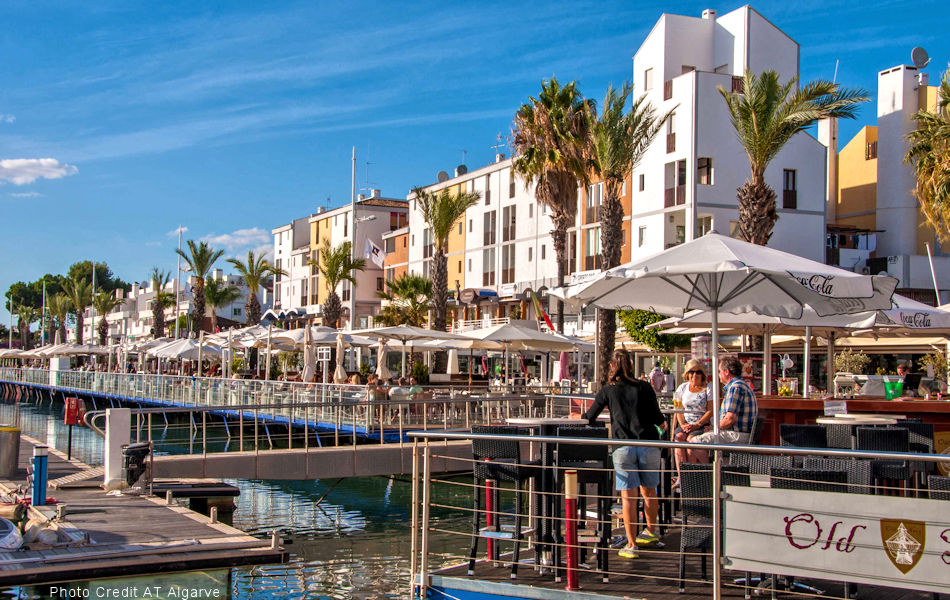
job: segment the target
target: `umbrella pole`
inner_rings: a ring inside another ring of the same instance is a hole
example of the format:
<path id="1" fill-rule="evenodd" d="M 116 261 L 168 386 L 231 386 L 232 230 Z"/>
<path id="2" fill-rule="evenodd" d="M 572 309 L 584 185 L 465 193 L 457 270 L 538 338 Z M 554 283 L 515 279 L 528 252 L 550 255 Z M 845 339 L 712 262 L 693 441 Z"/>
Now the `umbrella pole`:
<path id="1" fill-rule="evenodd" d="M 766 331 L 763 336 L 763 386 L 762 391 L 763 395 L 767 395 L 771 394 L 771 379 L 772 375 L 771 370 L 771 331 Z"/>
<path id="2" fill-rule="evenodd" d="M 273 323 L 268 325 L 268 333 L 267 344 L 266 357 L 265 376 L 265 380 L 270 380 L 271 370 L 271 352 L 272 347 L 271 343 Z M 328 383 L 325 380 L 324 383 Z"/>
<path id="3" fill-rule="evenodd" d="M 810 326 L 806 326 L 805 331 L 805 336 L 803 352 L 804 353 L 803 362 L 803 383 L 802 398 L 809 398 L 810 373 L 810 362 L 812 329 Z"/>
<path id="4" fill-rule="evenodd" d="M 834 390 L 834 362 L 835 338 L 836 332 L 831 330 L 827 338 L 826 361 L 826 373 L 827 375 L 826 394 L 833 394 Z"/>
<path id="5" fill-rule="evenodd" d="M 713 401 L 712 421 L 717 443 L 720 430 L 720 384 L 718 378 L 719 365 L 718 350 L 718 306 L 713 305 L 711 315 L 712 357 Z M 713 560 L 712 564 L 713 572 L 713 599 L 717 600 L 722 597 L 722 575 L 721 570 L 722 546 L 721 542 L 722 530 L 722 503 L 718 501 L 713 501 Z M 714 497 L 718 499 L 721 486 L 721 451 L 713 451 L 713 480 L 712 485 Z"/>
<path id="6" fill-rule="evenodd" d="M 197 374 L 198 378 L 202 376 L 202 351 L 203 345 L 204 331 L 202 330 L 199 335 L 198 357 Z"/>
<path id="7" fill-rule="evenodd" d="M 405 378 L 406 370 L 406 343 L 403 339 L 402 346 L 402 353 L 401 376 Z"/>

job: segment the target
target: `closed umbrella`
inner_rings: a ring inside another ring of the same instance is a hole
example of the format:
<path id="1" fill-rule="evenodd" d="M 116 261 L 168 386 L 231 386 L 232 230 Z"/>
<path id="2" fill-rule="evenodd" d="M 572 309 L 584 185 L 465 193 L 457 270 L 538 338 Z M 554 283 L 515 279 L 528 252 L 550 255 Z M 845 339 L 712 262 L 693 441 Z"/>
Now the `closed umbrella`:
<path id="1" fill-rule="evenodd" d="M 272 323 L 267 326 L 268 333 L 267 337 L 266 356 L 265 380 L 270 380 L 271 368 L 272 335 L 273 324 Z"/>
<path id="2" fill-rule="evenodd" d="M 387 351 L 385 339 L 380 339 L 378 344 L 377 357 L 378 364 L 375 372 L 380 379 L 385 380 L 390 379 L 392 376 L 386 365 L 386 353 Z M 402 357 L 405 358 L 405 352 Z"/>
<path id="3" fill-rule="evenodd" d="M 460 373 L 459 363 L 459 359 L 458 350 L 453 348 L 448 350 L 448 359 L 447 374 L 452 375 Z"/>
<path id="4" fill-rule="evenodd" d="M 559 368 L 557 376 L 558 381 L 566 379 L 570 380 L 570 353 L 566 351 L 561 351 L 559 358 Z"/>
<path id="5" fill-rule="evenodd" d="M 337 334 L 336 357 L 336 365 L 333 378 L 335 383 L 341 384 L 346 382 L 347 378 L 346 372 L 343 366 L 343 358 L 345 347 L 343 334 Z"/>
<path id="6" fill-rule="evenodd" d="M 310 327 L 306 327 L 304 336 L 303 357 L 303 369 L 301 375 L 302 382 L 311 382 L 315 381 L 315 377 L 316 371 L 314 349 L 311 337 Z"/>

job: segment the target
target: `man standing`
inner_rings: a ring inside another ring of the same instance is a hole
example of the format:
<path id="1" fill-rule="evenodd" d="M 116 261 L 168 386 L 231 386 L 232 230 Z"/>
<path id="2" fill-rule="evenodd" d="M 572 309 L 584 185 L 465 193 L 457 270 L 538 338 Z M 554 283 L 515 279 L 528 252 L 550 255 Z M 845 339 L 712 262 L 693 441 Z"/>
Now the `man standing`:
<path id="1" fill-rule="evenodd" d="M 757 417 L 757 401 L 751 386 L 741 378 L 742 368 L 741 362 L 735 357 L 729 356 L 720 359 L 718 375 L 723 388 L 723 396 L 719 411 L 719 434 L 711 431 L 690 437 L 688 441 L 703 443 L 744 444 L 749 442 L 751 433 Z M 689 451 L 689 462 L 708 462 L 708 452 L 704 450 Z"/>
<path id="2" fill-rule="evenodd" d="M 655 393 L 659 393 L 664 391 L 666 378 L 660 366 L 660 362 L 655 362 L 654 367 L 650 374 L 649 379 Z"/>

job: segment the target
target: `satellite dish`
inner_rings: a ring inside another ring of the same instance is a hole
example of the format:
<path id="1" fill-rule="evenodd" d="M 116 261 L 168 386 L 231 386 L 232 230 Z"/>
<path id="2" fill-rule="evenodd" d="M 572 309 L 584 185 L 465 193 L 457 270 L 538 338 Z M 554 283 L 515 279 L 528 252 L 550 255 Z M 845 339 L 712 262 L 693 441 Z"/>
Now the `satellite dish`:
<path id="1" fill-rule="evenodd" d="M 922 69 L 928 65 L 930 61 L 929 55 L 925 49 L 921 47 L 913 47 L 911 54 L 913 65 L 919 69 Z"/>
<path id="2" fill-rule="evenodd" d="M 444 171 L 439 171 L 437 175 L 437 180 L 439 183 L 443 183 L 447 181 L 449 179 L 449 175 Z"/>
<path id="3" fill-rule="evenodd" d="M 456 172 L 457 176 L 466 174 L 468 171 L 467 166 L 463 164 L 456 166 Z"/>

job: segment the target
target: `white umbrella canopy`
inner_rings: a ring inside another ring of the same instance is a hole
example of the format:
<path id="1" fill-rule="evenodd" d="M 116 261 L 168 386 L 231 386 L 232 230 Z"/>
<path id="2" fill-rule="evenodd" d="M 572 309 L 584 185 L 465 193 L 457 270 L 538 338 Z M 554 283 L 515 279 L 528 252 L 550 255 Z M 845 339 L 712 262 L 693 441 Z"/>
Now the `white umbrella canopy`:
<path id="1" fill-rule="evenodd" d="M 320 326 L 311 326 L 311 338 L 314 344 L 320 346 L 335 345 L 339 335 L 343 335 L 344 343 L 351 346 L 373 346 L 376 342 L 369 338 L 339 331 L 330 327 Z M 292 347 L 303 348 L 306 327 L 297 329 L 275 331 L 273 337 L 274 343 L 288 344 Z"/>
<path id="2" fill-rule="evenodd" d="M 202 345 L 196 340 L 187 338 L 172 341 L 166 344 L 152 348 L 146 351 L 147 354 L 160 358 L 173 359 L 196 360 L 200 358 L 219 357 L 223 354 L 221 350 L 211 345 L 206 343 Z"/>
<path id="3" fill-rule="evenodd" d="M 90 344 L 80 344 L 70 343 L 60 345 L 49 349 L 44 352 L 45 356 L 72 356 L 95 355 L 106 355 L 110 352 L 109 347 Z"/>
<path id="4" fill-rule="evenodd" d="M 518 324 L 508 323 L 464 332 L 459 335 L 478 341 L 471 347 L 491 349 L 497 348 L 499 344 L 509 350 L 566 351 L 572 350 L 579 346 L 592 346 L 591 344 L 554 333 L 546 333 Z M 482 346 L 480 342 L 487 342 Z"/>
<path id="5" fill-rule="evenodd" d="M 418 340 L 460 340 L 471 339 L 456 334 L 434 330 L 426 329 L 409 325 L 399 325 L 354 331 L 352 334 L 377 338 L 381 340 L 390 339 L 402 342 L 402 375 L 405 376 L 406 362 L 406 343 Z"/>

